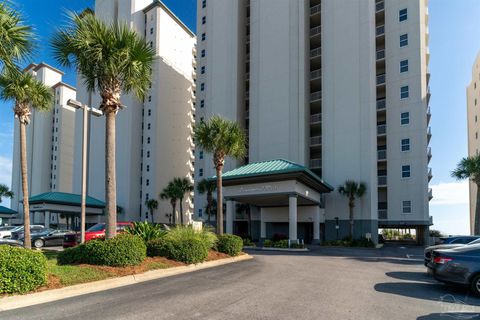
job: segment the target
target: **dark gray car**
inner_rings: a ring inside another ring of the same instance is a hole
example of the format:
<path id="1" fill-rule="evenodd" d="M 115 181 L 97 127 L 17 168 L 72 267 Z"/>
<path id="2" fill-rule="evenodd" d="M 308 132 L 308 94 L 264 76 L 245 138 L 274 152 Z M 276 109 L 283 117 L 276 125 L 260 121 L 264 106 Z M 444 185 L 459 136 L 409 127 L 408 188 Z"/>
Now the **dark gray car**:
<path id="1" fill-rule="evenodd" d="M 476 239 L 476 240 L 469 242 L 466 244 L 455 242 L 457 243 L 443 244 L 432 246 L 425 248 L 424 253 L 424 265 L 428 267 L 429 267 L 429 263 L 431 262 L 431 257 L 432 253 L 434 250 L 445 249 L 451 249 L 465 246 L 466 245 L 480 244 L 480 239 Z"/>
<path id="2" fill-rule="evenodd" d="M 480 244 L 474 244 L 452 249 L 444 249 L 434 250 L 432 254 L 431 271 L 436 280 L 447 283 L 469 286 L 473 293 L 480 296 Z"/>

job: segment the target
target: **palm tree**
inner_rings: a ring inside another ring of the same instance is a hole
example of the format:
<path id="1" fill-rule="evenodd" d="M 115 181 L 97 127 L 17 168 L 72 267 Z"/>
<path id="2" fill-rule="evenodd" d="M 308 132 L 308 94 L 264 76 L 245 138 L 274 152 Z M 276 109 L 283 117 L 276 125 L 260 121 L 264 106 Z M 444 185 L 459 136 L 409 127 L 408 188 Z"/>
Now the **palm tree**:
<path id="1" fill-rule="evenodd" d="M 207 221 L 210 226 L 211 220 L 211 213 L 213 201 L 213 192 L 215 192 L 216 188 L 216 182 L 213 180 L 202 179 L 197 185 L 197 192 L 198 190 L 199 194 L 203 194 L 206 193 L 207 195 L 207 205 L 206 209 L 207 215 Z"/>
<path id="2" fill-rule="evenodd" d="M 469 179 L 477 186 L 476 205 L 475 211 L 474 226 L 474 234 L 480 234 L 480 155 L 475 155 L 470 157 L 464 158 L 459 162 L 455 170 L 452 171 L 451 176 L 459 180 Z"/>
<path id="3" fill-rule="evenodd" d="M 343 186 L 338 187 L 338 192 L 348 198 L 349 213 L 350 227 L 350 238 L 354 239 L 353 238 L 353 234 L 354 216 L 353 210 L 355 206 L 355 202 L 356 198 L 361 198 L 365 194 L 366 190 L 366 186 L 363 182 L 358 183 L 351 180 L 346 180 Z"/>
<path id="4" fill-rule="evenodd" d="M 48 111 L 53 105 L 53 93 L 51 89 L 39 81 L 35 79 L 31 73 L 24 73 L 7 68 L 0 76 L 0 98 L 5 101 L 15 101 L 14 111 L 15 117 L 19 120 L 20 134 L 20 155 L 23 199 L 24 223 L 24 244 L 26 248 L 31 248 L 30 233 L 30 220 L 28 196 L 27 158 L 26 143 L 26 127 L 30 122 L 31 108 L 41 111 Z"/>
<path id="5" fill-rule="evenodd" d="M 223 207 L 222 184 L 222 173 L 226 157 L 229 156 L 239 159 L 244 157 L 246 153 L 246 136 L 244 131 L 236 122 L 223 119 L 219 116 L 214 116 L 206 122 L 201 122 L 199 126 L 195 128 L 194 138 L 196 144 L 207 152 L 213 154 L 213 162 L 216 170 L 217 184 L 217 234 L 223 234 Z"/>
<path id="6" fill-rule="evenodd" d="M 2 201 L 2 197 L 9 198 L 13 198 L 14 194 L 9 188 L 8 186 L 4 184 L 0 184 L 0 204 Z"/>
<path id="7" fill-rule="evenodd" d="M 20 14 L 14 10 L 4 1 L 0 3 L 0 66 L 5 66 L 12 70 L 16 70 L 16 64 L 22 61 L 30 55 L 33 48 L 33 35 L 32 28 L 23 24 L 23 20 Z"/>
<path id="8" fill-rule="evenodd" d="M 153 224 L 154 222 L 154 218 L 153 216 L 154 210 L 158 209 L 158 205 L 159 205 L 157 200 L 153 199 L 150 199 L 146 201 L 145 204 L 149 211 L 151 218 Z"/>
<path id="9" fill-rule="evenodd" d="M 172 183 L 176 186 L 179 191 L 178 197 L 180 201 L 180 215 L 181 225 L 184 225 L 183 204 L 183 201 L 185 193 L 189 193 L 193 191 L 195 189 L 194 188 L 191 182 L 186 178 L 174 178 Z"/>
<path id="10" fill-rule="evenodd" d="M 160 194 L 160 199 L 170 200 L 170 204 L 172 205 L 172 220 L 174 225 L 176 225 L 176 204 L 179 198 L 179 195 L 180 191 L 177 186 L 172 183 L 174 182 L 170 182 L 163 190 Z"/>
<path id="11" fill-rule="evenodd" d="M 101 98 L 100 108 L 106 117 L 105 162 L 105 186 L 107 219 L 106 238 L 113 238 L 116 234 L 116 171 L 115 131 L 116 113 L 123 108 L 121 101 L 122 94 L 134 93 L 139 99 L 143 99 L 148 89 L 151 78 L 151 72 L 155 54 L 154 50 L 147 45 L 144 39 L 127 25 L 116 22 L 109 24 L 104 23 L 91 14 L 77 15 L 72 13 L 70 24 L 56 33 L 52 40 L 52 45 L 55 59 L 64 67 L 74 67 L 83 79 L 88 91 L 93 92 L 98 91 Z"/>

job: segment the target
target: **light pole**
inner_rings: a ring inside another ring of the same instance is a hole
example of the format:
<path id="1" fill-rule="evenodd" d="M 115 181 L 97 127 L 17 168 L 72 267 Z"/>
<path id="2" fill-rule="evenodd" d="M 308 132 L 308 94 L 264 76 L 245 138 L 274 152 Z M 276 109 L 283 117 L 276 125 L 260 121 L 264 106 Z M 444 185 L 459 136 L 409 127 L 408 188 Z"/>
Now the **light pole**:
<path id="1" fill-rule="evenodd" d="M 81 200 L 81 210 L 80 223 L 81 243 L 85 243 L 85 232 L 86 210 L 86 193 L 87 185 L 86 181 L 87 177 L 87 152 L 88 130 L 88 112 L 97 117 L 104 115 L 100 110 L 92 108 L 77 101 L 72 99 L 67 100 L 67 105 L 68 105 L 76 109 L 83 109 L 83 127 L 82 150 L 82 177 Z"/>

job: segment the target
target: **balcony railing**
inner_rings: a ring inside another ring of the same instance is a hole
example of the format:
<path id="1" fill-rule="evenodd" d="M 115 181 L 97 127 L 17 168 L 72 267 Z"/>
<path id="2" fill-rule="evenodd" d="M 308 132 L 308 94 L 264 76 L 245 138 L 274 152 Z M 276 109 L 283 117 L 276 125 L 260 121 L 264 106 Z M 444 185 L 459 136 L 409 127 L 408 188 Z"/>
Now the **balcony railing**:
<path id="1" fill-rule="evenodd" d="M 386 160 L 387 158 L 387 150 L 377 150 L 377 160 Z"/>
<path id="2" fill-rule="evenodd" d="M 379 209 L 378 212 L 378 219 L 380 220 L 384 220 L 388 219 L 387 210 L 385 209 Z"/>
<path id="3" fill-rule="evenodd" d="M 430 105 L 429 107 L 428 105 L 427 112 L 427 117 L 428 123 L 430 121 L 431 117 Z"/>
<path id="4" fill-rule="evenodd" d="M 317 113 L 319 114 L 314 114 L 310 116 L 310 122 L 311 124 L 320 123 L 322 119 L 321 114 L 322 113 Z"/>
<path id="5" fill-rule="evenodd" d="M 312 93 L 311 94 L 311 102 L 318 101 L 316 100 L 321 100 L 322 96 L 322 92 L 320 91 Z"/>
<path id="6" fill-rule="evenodd" d="M 322 164 L 322 159 L 318 158 L 319 159 L 311 159 L 310 162 L 310 168 L 317 169 L 317 168 L 321 168 Z"/>
<path id="7" fill-rule="evenodd" d="M 432 154 L 431 147 L 427 147 L 427 156 L 429 160 L 432 158 Z"/>
<path id="8" fill-rule="evenodd" d="M 428 190 L 428 194 L 429 200 L 433 199 L 433 193 L 432 188 L 429 188 Z"/>
<path id="9" fill-rule="evenodd" d="M 376 109 L 378 110 L 382 110 L 386 109 L 386 99 L 381 99 L 376 101 Z"/>
<path id="10" fill-rule="evenodd" d="M 311 71 L 310 75 L 310 79 L 313 80 L 320 79 L 322 74 L 320 69 L 317 70 Z"/>
<path id="11" fill-rule="evenodd" d="M 317 5 L 314 5 L 316 6 L 310 8 L 310 15 L 314 15 L 321 12 L 321 4 Z"/>
<path id="12" fill-rule="evenodd" d="M 385 5 L 384 1 L 380 1 L 382 2 L 377 2 L 375 8 L 376 8 L 376 12 L 377 12 L 381 11 L 385 9 Z"/>
<path id="13" fill-rule="evenodd" d="M 379 74 L 381 75 L 377 75 L 376 80 L 376 84 L 379 85 L 384 85 L 386 82 L 386 74 Z"/>
<path id="14" fill-rule="evenodd" d="M 313 146 L 317 146 L 322 144 L 322 137 L 320 136 L 315 136 L 310 138 L 310 145 Z"/>
<path id="15" fill-rule="evenodd" d="M 382 124 L 384 125 L 377 125 L 377 135 L 387 134 L 386 133 L 386 124 Z"/>
<path id="16" fill-rule="evenodd" d="M 376 60 L 380 60 L 385 59 L 385 49 L 381 49 L 383 50 L 378 50 L 376 53 Z"/>
<path id="17" fill-rule="evenodd" d="M 321 26 L 316 26 L 318 27 L 311 28 L 310 31 L 310 36 L 315 36 L 321 34 Z"/>
<path id="18" fill-rule="evenodd" d="M 378 186 L 386 186 L 387 184 L 387 176 L 378 176 Z"/>
<path id="19" fill-rule="evenodd" d="M 432 136 L 431 127 L 428 127 L 427 134 L 427 140 L 429 144 L 430 141 Z"/>
<path id="20" fill-rule="evenodd" d="M 385 34 L 385 26 L 383 25 L 376 27 L 376 36 L 381 36 Z"/>
<path id="21" fill-rule="evenodd" d="M 428 169 L 428 178 L 429 182 L 433 177 L 433 174 L 432 169 L 430 166 Z"/>
<path id="22" fill-rule="evenodd" d="M 311 58 L 315 58 L 321 56 L 321 47 L 313 49 L 310 52 L 310 56 Z"/>

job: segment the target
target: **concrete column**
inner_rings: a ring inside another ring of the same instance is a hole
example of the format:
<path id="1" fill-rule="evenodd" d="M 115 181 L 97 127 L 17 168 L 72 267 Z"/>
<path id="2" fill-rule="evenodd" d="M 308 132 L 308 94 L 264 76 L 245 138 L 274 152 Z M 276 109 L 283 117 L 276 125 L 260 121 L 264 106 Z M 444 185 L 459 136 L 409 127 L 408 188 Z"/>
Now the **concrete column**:
<path id="1" fill-rule="evenodd" d="M 45 228 L 49 228 L 50 226 L 50 211 L 45 211 L 44 214 L 44 226 Z"/>
<path id="2" fill-rule="evenodd" d="M 298 240 L 297 235 L 297 195 L 290 195 L 289 198 L 289 240 L 293 241 L 297 241 Z"/>
<path id="3" fill-rule="evenodd" d="M 229 234 L 233 234 L 233 225 L 234 205 L 234 201 L 230 200 L 228 200 L 226 204 L 226 233 Z"/>
<path id="4" fill-rule="evenodd" d="M 314 227 L 313 228 L 313 244 L 319 244 L 320 242 L 320 208 L 319 206 L 315 206 L 315 210 L 313 220 Z"/>
<path id="5" fill-rule="evenodd" d="M 261 223 L 260 237 L 262 241 L 266 239 L 266 227 L 265 216 L 261 207 L 260 210 L 260 225 Z"/>

